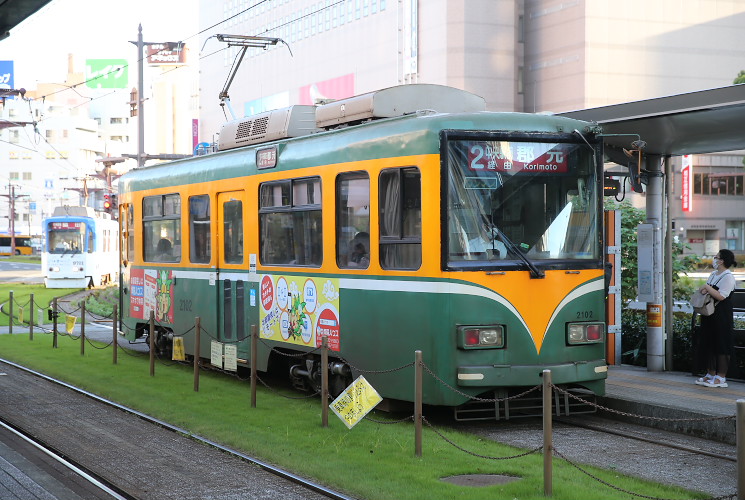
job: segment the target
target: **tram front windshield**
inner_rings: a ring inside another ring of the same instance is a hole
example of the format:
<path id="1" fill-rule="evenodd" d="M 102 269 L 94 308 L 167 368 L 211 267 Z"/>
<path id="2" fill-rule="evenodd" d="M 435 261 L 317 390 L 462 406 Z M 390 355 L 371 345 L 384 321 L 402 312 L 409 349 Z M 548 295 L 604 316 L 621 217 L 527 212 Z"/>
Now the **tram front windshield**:
<path id="1" fill-rule="evenodd" d="M 594 152 L 587 143 L 531 142 L 500 140 L 449 140 L 447 144 L 447 240 L 449 265 L 464 265 L 469 261 L 485 261 L 496 264 L 527 259 L 551 265 L 549 261 L 570 260 L 597 260 L 601 259 L 598 188 Z"/>
<path id="2" fill-rule="evenodd" d="M 48 227 L 47 242 L 47 251 L 54 254 L 73 253 L 78 253 L 88 251 L 92 251 L 92 244 L 86 246 L 86 224 L 82 222 L 51 222 Z"/>

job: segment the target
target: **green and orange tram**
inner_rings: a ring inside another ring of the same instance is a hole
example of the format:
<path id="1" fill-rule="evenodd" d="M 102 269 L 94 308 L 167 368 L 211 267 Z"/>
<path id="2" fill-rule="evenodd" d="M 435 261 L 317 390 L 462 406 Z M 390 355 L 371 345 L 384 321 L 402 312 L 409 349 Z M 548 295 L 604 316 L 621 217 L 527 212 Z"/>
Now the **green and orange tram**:
<path id="1" fill-rule="evenodd" d="M 121 330 L 131 341 L 148 335 L 151 311 L 155 318 L 155 342 L 160 353 L 170 353 L 175 338 L 182 338 L 187 356 L 195 356 L 194 318 L 199 316 L 203 330 L 198 356 L 207 358 L 216 344 L 233 348 L 239 368 L 250 364 L 250 327 L 258 329 L 257 370 L 284 370 L 297 386 L 318 389 L 322 338 L 328 341 L 331 393 L 338 393 L 361 373 L 387 401 L 413 402 L 412 371 L 392 369 L 412 363 L 417 349 L 432 376 L 424 379 L 424 404 L 454 407 L 458 418 L 505 418 L 510 400 L 479 408 L 479 401 L 503 398 L 541 383 L 543 369 L 550 369 L 556 386 L 603 395 L 607 370 L 605 359 L 605 268 L 602 231 L 603 149 L 598 125 L 551 115 L 487 112 L 482 97 L 439 85 L 416 84 L 394 87 L 317 106 L 293 106 L 226 123 L 221 132 L 217 152 L 133 170 L 119 179 L 121 254 Z"/>

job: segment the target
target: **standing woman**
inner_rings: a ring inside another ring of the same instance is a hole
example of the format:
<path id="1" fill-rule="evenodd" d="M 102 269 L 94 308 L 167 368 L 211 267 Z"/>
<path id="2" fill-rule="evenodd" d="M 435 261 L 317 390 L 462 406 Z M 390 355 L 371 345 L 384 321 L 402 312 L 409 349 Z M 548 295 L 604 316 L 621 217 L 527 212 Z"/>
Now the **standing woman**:
<path id="1" fill-rule="evenodd" d="M 731 295 L 736 285 L 736 280 L 728 268 L 736 266 L 733 252 L 727 249 L 721 249 L 713 259 L 712 264 L 715 270 L 709 277 L 706 284 L 698 291 L 703 294 L 710 294 L 717 303 L 713 314 L 709 316 L 701 316 L 701 325 L 702 347 L 706 355 L 707 369 L 707 374 L 696 380 L 696 384 L 708 387 L 727 387 L 726 376 L 731 355 L 733 351 L 733 308 Z"/>

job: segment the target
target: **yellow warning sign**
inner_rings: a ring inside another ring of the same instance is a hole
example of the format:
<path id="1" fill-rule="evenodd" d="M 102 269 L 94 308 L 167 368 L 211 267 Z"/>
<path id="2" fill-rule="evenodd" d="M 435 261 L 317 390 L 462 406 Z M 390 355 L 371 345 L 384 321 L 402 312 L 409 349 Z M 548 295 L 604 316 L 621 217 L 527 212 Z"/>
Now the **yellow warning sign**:
<path id="1" fill-rule="evenodd" d="M 329 405 L 332 410 L 345 424 L 350 429 L 357 423 L 379 403 L 383 400 L 377 392 L 366 380 L 364 376 L 360 376 L 338 397 Z"/>
<path id="2" fill-rule="evenodd" d="M 67 315 L 66 318 L 66 330 L 68 334 L 72 334 L 77 320 L 77 317 L 69 315 Z"/>
<path id="3" fill-rule="evenodd" d="M 177 361 L 186 361 L 185 354 L 183 337 L 173 337 L 172 356 L 172 360 Z"/>

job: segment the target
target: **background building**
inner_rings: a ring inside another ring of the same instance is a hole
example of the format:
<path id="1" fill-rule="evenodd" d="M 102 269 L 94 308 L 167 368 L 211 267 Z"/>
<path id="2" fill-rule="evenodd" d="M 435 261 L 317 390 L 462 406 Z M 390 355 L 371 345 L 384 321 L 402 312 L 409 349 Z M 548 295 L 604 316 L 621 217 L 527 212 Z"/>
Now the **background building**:
<path id="1" fill-rule="evenodd" d="M 200 1 L 200 114 L 199 141 L 214 142 L 222 123 L 231 118 L 218 99 L 240 50 L 217 41 L 215 34 L 253 35 L 282 38 L 290 48 L 280 43 L 268 49 L 249 49 L 228 91 L 237 117 L 294 104 L 310 104 L 322 99 L 337 99 L 405 83 L 432 83 L 458 87 L 485 97 L 489 111 L 562 112 L 727 86 L 745 66 L 745 2 L 734 0 L 663 0 L 657 1 L 567 0 L 346 0 L 339 2 L 312 0 L 272 0 L 259 3 L 247 0 Z M 694 178 L 700 181 L 693 195 L 693 212 L 676 211 L 671 200 L 670 215 L 675 218 L 680 236 L 691 242 L 693 253 L 715 251 L 720 246 L 742 251 L 745 213 L 732 208 L 745 199 L 737 183 L 743 173 L 743 151 L 717 155 L 695 155 Z M 675 166 L 675 200 L 680 200 L 680 159 Z M 735 184 L 721 196 L 724 183 L 712 174 Z"/>

